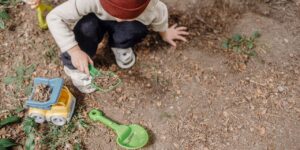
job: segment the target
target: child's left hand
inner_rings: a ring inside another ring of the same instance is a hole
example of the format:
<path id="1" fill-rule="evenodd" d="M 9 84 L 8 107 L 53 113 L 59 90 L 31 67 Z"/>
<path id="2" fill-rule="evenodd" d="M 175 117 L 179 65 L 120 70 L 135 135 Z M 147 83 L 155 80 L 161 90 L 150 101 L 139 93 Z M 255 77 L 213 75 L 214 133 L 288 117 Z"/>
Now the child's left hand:
<path id="1" fill-rule="evenodd" d="M 177 27 L 177 24 L 174 25 L 168 29 L 167 30 L 166 32 L 160 32 L 160 34 L 163 40 L 167 42 L 171 45 L 175 47 L 176 47 L 175 39 L 176 40 L 180 40 L 186 42 L 187 42 L 187 40 L 184 36 L 188 35 L 190 34 L 186 31 L 187 29 L 187 27 Z"/>

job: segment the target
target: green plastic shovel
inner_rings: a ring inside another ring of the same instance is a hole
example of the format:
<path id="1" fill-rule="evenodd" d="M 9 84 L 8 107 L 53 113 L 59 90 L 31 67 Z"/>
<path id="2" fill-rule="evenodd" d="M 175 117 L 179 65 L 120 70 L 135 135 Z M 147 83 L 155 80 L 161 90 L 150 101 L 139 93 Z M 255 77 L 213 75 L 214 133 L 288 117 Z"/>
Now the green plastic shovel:
<path id="1" fill-rule="evenodd" d="M 96 109 L 94 109 L 90 111 L 89 114 L 90 119 L 94 121 L 98 121 L 113 129 L 116 133 L 118 137 L 117 139 L 117 143 L 122 147 L 126 149 L 138 149 L 144 147 L 147 143 L 149 139 L 149 136 L 147 132 L 144 128 L 139 125 L 133 124 L 127 126 L 125 125 L 120 125 L 105 117 L 102 112 Z"/>

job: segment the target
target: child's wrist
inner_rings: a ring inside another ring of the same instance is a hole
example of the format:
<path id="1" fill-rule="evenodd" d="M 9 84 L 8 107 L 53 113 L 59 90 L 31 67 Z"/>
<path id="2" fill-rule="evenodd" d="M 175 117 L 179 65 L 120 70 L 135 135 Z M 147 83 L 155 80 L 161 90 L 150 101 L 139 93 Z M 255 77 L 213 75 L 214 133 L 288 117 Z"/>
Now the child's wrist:
<path id="1" fill-rule="evenodd" d="M 162 32 L 159 32 L 160 35 L 163 40 L 166 41 L 166 37 L 167 33 L 166 31 Z"/>
<path id="2" fill-rule="evenodd" d="M 80 51 L 80 49 L 78 45 L 77 45 L 73 47 L 67 51 L 70 55 L 71 55 L 79 51 Z"/>

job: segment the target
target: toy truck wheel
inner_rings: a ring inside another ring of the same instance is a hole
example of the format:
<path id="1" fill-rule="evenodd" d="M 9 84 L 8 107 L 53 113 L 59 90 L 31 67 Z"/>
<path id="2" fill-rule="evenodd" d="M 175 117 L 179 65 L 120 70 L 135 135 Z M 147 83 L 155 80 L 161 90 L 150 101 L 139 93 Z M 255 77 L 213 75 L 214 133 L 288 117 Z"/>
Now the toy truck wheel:
<path id="1" fill-rule="evenodd" d="M 63 117 L 59 116 L 52 116 L 54 117 L 50 117 L 52 118 L 50 119 L 53 124 L 58 126 L 62 126 L 66 124 L 67 120 Z"/>
<path id="2" fill-rule="evenodd" d="M 34 119 L 36 123 L 44 123 L 46 119 L 45 120 L 45 116 L 42 115 L 37 113 L 31 113 L 29 116 Z"/>

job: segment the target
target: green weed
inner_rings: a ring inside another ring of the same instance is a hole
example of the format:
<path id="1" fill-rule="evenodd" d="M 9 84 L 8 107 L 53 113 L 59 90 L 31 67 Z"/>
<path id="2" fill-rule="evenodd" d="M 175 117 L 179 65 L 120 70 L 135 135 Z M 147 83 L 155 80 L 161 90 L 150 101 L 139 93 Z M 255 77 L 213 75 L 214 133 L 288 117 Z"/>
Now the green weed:
<path id="1" fill-rule="evenodd" d="M 22 119 L 20 117 L 16 116 L 10 116 L 6 118 L 5 119 L 0 121 L 0 128 L 4 127 L 6 125 L 15 123 L 20 121 Z"/>
<path id="2" fill-rule="evenodd" d="M 12 147 L 18 145 L 13 141 L 15 140 L 5 138 L 4 139 L 0 139 L 0 150 L 6 150 Z"/>
<path id="3" fill-rule="evenodd" d="M 60 62 L 60 61 L 58 57 L 57 51 L 56 50 L 53 46 L 51 47 L 48 46 L 48 49 L 49 50 L 45 51 L 44 55 L 43 55 L 45 59 L 46 59 L 48 63 L 52 63 L 59 64 Z"/>
<path id="4" fill-rule="evenodd" d="M 15 5 L 23 1 L 21 0 L 0 0 L 0 4 L 3 5 L 7 5 L 5 6 L 10 5 Z"/>
<path id="5" fill-rule="evenodd" d="M 74 117 L 73 120 L 66 125 L 61 127 L 50 124 L 48 125 L 48 129 L 43 132 L 41 136 L 41 140 L 40 144 L 41 144 L 48 148 L 52 150 L 58 149 L 59 147 L 63 147 L 65 143 L 66 143 L 75 138 L 77 134 L 76 133 L 77 130 L 80 126 L 86 129 L 90 126 L 81 118 L 78 118 Z M 74 146 L 74 148 L 80 148 L 81 147 L 79 143 L 75 143 Z"/>
<path id="6" fill-rule="evenodd" d="M 257 32 L 257 31 L 253 33 L 251 37 L 241 36 L 243 35 L 237 34 L 233 35 L 232 37 L 225 40 L 222 45 L 223 48 L 226 49 L 232 50 L 234 52 L 247 55 L 250 56 L 257 56 L 257 54 L 255 50 L 254 51 L 255 45 L 255 40 L 261 36 L 259 32 Z"/>
<path id="7" fill-rule="evenodd" d="M 5 21 L 9 19 L 10 18 L 8 13 L 7 10 L 8 6 L 12 6 L 16 5 L 22 1 L 20 0 L 0 0 L 0 5 L 2 5 L 2 7 L 0 9 L 0 29 L 5 29 Z"/>
<path id="8" fill-rule="evenodd" d="M 6 10 L 4 9 L 0 9 L 0 29 L 5 29 L 5 22 L 4 21 L 9 19 L 9 16 Z"/>
<path id="9" fill-rule="evenodd" d="M 27 67 L 26 67 L 23 65 L 21 65 L 15 68 L 15 75 L 5 77 L 3 80 L 3 83 L 7 85 L 14 85 L 15 89 L 18 91 L 22 89 L 23 89 L 26 96 L 27 96 L 31 93 L 32 87 L 32 85 L 25 85 L 25 81 L 31 78 L 32 73 L 35 71 L 36 66 L 34 64 Z"/>
<path id="10" fill-rule="evenodd" d="M 33 118 L 29 118 L 29 117 L 25 119 L 23 123 L 23 129 L 27 137 L 26 141 L 25 142 L 25 150 L 34 150 L 35 146 L 35 139 L 37 131 L 36 132 L 37 126 L 37 125 L 34 120 Z"/>

